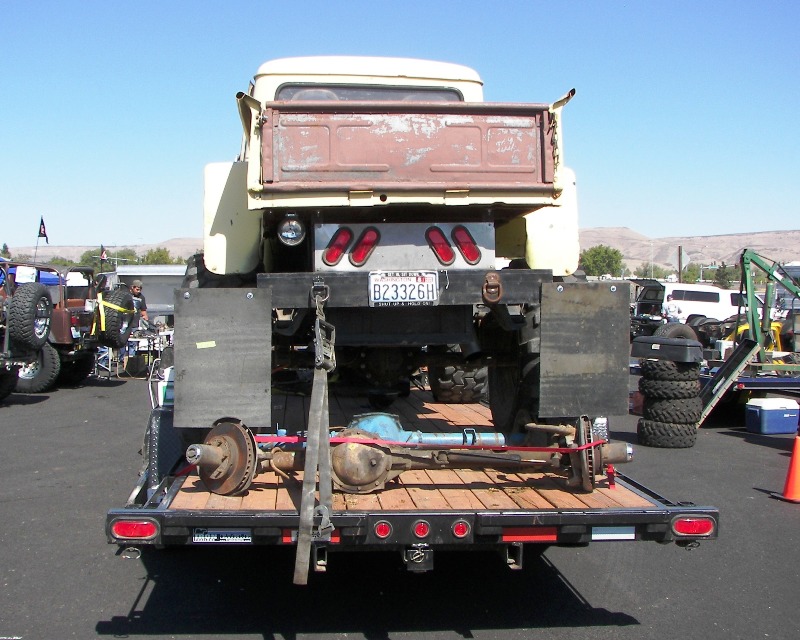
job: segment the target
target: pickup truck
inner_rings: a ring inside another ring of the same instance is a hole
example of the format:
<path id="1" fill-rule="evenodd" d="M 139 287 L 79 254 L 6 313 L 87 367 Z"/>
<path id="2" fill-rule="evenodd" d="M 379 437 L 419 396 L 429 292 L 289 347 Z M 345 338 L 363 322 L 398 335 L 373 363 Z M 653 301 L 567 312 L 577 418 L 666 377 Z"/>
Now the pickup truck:
<path id="1" fill-rule="evenodd" d="M 629 294 L 627 283 L 588 282 L 580 274 L 575 174 L 564 163 L 562 112 L 575 91 L 551 103 L 485 103 L 479 74 L 461 65 L 407 59 L 324 57 L 274 60 L 261 66 L 248 90 L 236 96 L 244 135 L 236 161 L 212 164 L 205 170 L 204 251 L 189 262 L 184 286 L 175 292 L 175 364 L 159 383 L 145 438 L 143 471 L 126 505 L 107 513 L 107 540 L 124 549 L 212 544 L 287 545 L 295 548 L 295 584 L 306 584 L 310 569 L 325 571 L 329 551 L 397 550 L 409 570 L 431 570 L 436 550 L 500 549 L 511 568 L 521 567 L 523 550 L 604 540 L 649 540 L 690 545 L 717 536 L 718 510 L 669 502 L 615 471 L 632 456 L 629 444 L 608 442 L 607 417 L 628 412 Z"/>

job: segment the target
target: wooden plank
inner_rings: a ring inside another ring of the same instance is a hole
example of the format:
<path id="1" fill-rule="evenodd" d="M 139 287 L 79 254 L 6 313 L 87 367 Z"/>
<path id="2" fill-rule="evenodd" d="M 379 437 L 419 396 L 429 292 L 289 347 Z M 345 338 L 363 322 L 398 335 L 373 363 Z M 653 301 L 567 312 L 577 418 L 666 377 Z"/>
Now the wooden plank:
<path id="1" fill-rule="evenodd" d="M 214 494 L 210 494 L 204 508 L 212 510 L 241 510 L 242 496 L 225 496 Z"/>
<path id="2" fill-rule="evenodd" d="M 261 474 L 255 478 L 248 491 L 243 497 L 241 508 L 244 510 L 266 510 L 270 511 L 275 510 L 277 496 L 278 480 L 276 474 L 270 472 Z"/>
<path id="3" fill-rule="evenodd" d="M 334 507 L 334 511 L 338 510 L 357 511 L 369 511 L 373 512 L 382 510 L 377 493 L 365 494 L 334 493 L 333 497 Z"/>
<path id="4" fill-rule="evenodd" d="M 428 475 L 435 484 L 451 509 L 460 510 L 478 510 L 483 508 L 483 504 L 476 495 L 465 486 L 463 481 L 454 470 L 444 469 L 428 471 Z"/>
<path id="5" fill-rule="evenodd" d="M 642 496 L 621 485 L 617 484 L 614 488 L 606 487 L 600 487 L 595 490 L 595 493 L 601 493 L 611 498 L 617 505 L 627 508 L 652 508 L 660 506 L 657 503 Z"/>
<path id="6" fill-rule="evenodd" d="M 559 508 L 580 509 L 586 509 L 586 505 L 563 486 L 563 480 L 557 481 L 551 478 L 547 478 L 547 486 L 538 487 L 538 493 L 554 506 Z"/>
<path id="7" fill-rule="evenodd" d="M 448 502 L 439 490 L 438 486 L 424 470 L 406 471 L 399 477 L 402 484 L 407 490 L 416 508 L 423 509 L 441 510 L 449 507 Z"/>
<path id="8" fill-rule="evenodd" d="M 275 507 L 276 511 L 286 511 L 299 513 L 300 504 L 302 492 L 302 474 L 297 474 L 296 479 L 288 480 L 282 479 L 278 484 L 276 491 L 276 502 Z"/>
<path id="9" fill-rule="evenodd" d="M 204 508 L 208 499 L 209 493 L 197 475 L 190 475 L 184 482 L 180 490 L 171 503 L 170 508 L 178 510 L 191 510 Z"/>
<path id="10" fill-rule="evenodd" d="M 488 469 L 486 473 L 521 509 L 551 509 L 552 505 L 546 499 L 539 495 L 536 487 L 544 485 L 547 481 L 547 476 L 543 473 L 510 474 Z"/>
<path id="11" fill-rule="evenodd" d="M 487 509 L 513 509 L 517 508 L 517 504 L 498 487 L 487 474 L 481 471 L 473 470 L 456 470 L 457 474 Z"/>
<path id="12" fill-rule="evenodd" d="M 380 505 L 383 510 L 411 510 L 415 507 L 413 501 L 405 488 L 392 483 L 386 486 L 388 487 L 377 494 Z"/>

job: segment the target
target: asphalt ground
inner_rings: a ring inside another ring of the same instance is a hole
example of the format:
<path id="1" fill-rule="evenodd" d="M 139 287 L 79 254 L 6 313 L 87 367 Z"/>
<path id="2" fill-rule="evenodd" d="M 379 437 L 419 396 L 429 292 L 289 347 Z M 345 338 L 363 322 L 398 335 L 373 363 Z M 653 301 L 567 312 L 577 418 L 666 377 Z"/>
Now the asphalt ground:
<path id="1" fill-rule="evenodd" d="M 330 554 L 328 574 L 315 574 L 307 588 L 291 585 L 293 558 L 287 550 L 264 548 L 185 549 L 144 554 L 140 560 L 123 560 L 104 538 L 105 511 L 123 505 L 134 484 L 140 461 L 138 452 L 150 405 L 144 380 L 91 379 L 83 386 L 40 395 L 12 395 L 0 407 L 3 458 L 0 476 L 0 638 L 262 638 L 266 639 L 347 638 L 374 640 L 409 638 L 562 638 L 594 640 L 609 638 L 797 639 L 800 635 L 800 505 L 772 499 L 770 493 L 784 489 L 794 436 L 749 434 L 733 417 L 701 430 L 695 447 L 683 450 L 636 449 L 636 459 L 621 470 L 672 500 L 717 506 L 721 512 L 720 537 L 690 551 L 671 545 L 629 542 L 596 543 L 584 548 L 551 548 L 540 558 L 527 558 L 523 572 L 511 572 L 495 554 L 437 554 L 435 572 L 419 575 L 406 573 L 395 555 Z M 636 416 L 612 418 L 612 437 L 635 443 Z"/>

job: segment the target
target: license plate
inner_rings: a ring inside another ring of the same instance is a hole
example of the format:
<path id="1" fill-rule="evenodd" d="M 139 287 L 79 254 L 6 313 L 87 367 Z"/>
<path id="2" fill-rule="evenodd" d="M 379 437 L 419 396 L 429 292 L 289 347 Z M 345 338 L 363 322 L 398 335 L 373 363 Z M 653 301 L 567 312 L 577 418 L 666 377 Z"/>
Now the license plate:
<path id="1" fill-rule="evenodd" d="M 369 305 L 373 307 L 386 306 L 430 306 L 437 305 L 439 301 L 438 276 L 437 271 L 375 271 L 369 273 Z"/>
<path id="2" fill-rule="evenodd" d="M 217 529 L 195 528 L 193 532 L 193 543 L 219 543 L 223 544 L 240 543 L 252 543 L 252 536 L 249 529 Z"/>

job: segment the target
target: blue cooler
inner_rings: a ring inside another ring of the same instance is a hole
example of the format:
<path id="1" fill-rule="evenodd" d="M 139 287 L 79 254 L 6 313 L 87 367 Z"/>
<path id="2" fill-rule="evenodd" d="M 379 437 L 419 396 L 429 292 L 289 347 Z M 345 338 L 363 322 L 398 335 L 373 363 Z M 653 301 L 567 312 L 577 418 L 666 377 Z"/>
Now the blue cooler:
<path id="1" fill-rule="evenodd" d="M 798 422 L 800 418 L 800 412 L 797 401 L 783 398 L 761 398 L 748 401 L 746 408 L 746 428 L 748 432 L 764 434 L 792 434 L 798 432 Z"/>

